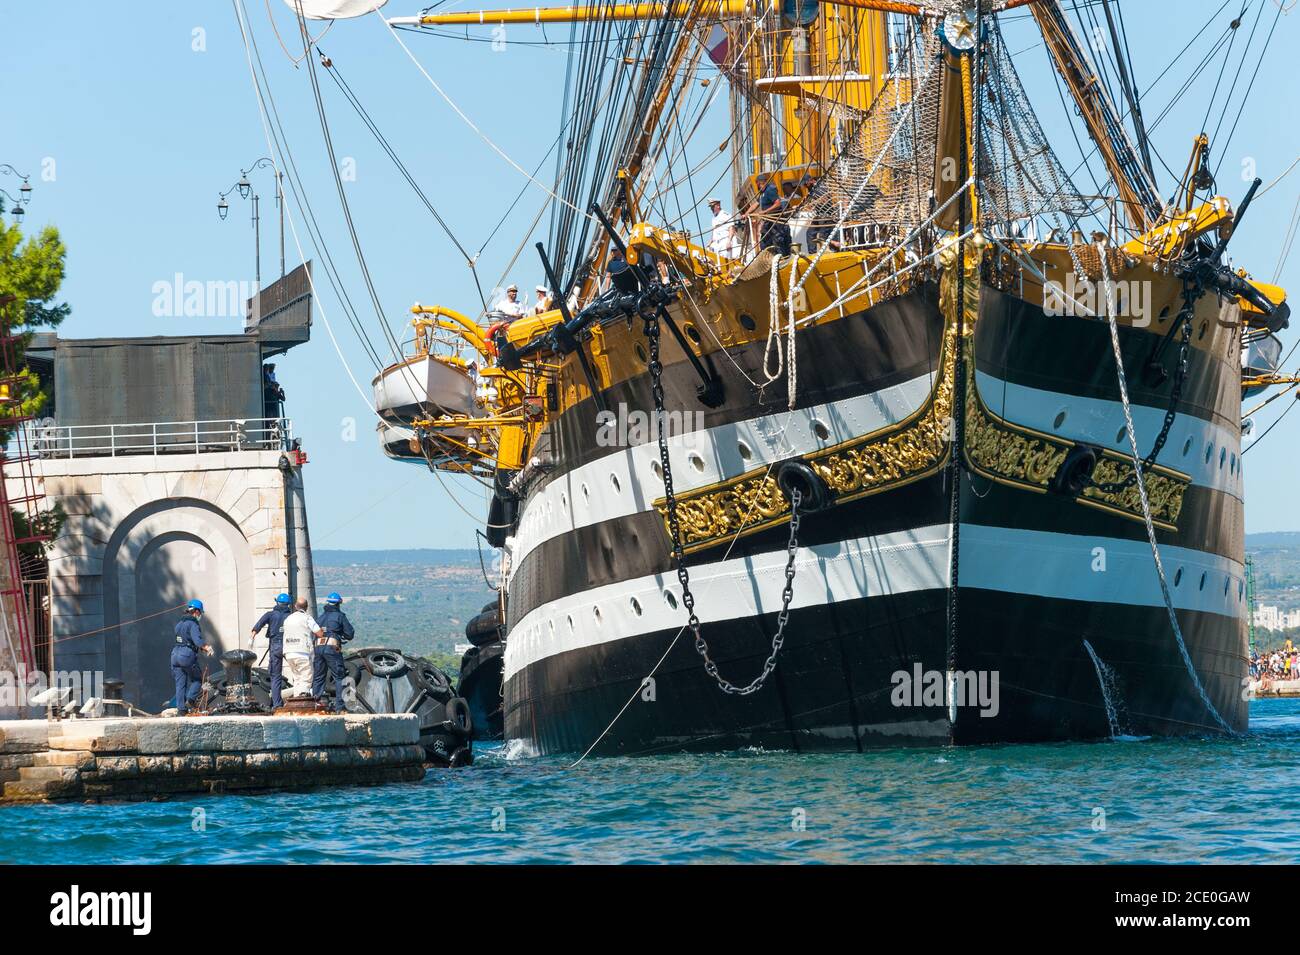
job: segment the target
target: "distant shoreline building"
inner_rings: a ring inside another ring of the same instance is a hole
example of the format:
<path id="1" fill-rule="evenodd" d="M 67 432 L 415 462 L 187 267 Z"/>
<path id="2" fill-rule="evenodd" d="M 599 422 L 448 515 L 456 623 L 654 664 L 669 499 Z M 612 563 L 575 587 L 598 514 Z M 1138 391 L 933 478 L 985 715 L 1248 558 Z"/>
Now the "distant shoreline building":
<path id="1" fill-rule="evenodd" d="M 1274 605 L 1260 605 L 1254 612 L 1254 623 L 1256 627 L 1273 631 L 1282 631 L 1300 628 L 1300 609 L 1285 611 Z"/>
<path id="2" fill-rule="evenodd" d="M 51 333 L 33 335 L 26 356 L 50 397 L 45 420 L 29 425 L 28 442 L 37 453 L 47 506 L 60 506 L 68 515 L 60 536 L 49 545 L 46 563 L 25 576 L 33 614 L 49 613 L 35 622 L 37 667 L 46 670 L 91 670 L 124 680 L 123 696 L 147 712 L 158 712 L 173 693 L 167 660 L 180 604 L 195 596 L 206 604 L 204 630 L 219 651 L 247 646 L 252 621 L 282 591 L 315 599 L 302 473 L 306 458 L 265 370 L 267 361 L 310 339 L 310 262 L 279 279 L 248 302 L 244 334 L 64 340 Z"/>

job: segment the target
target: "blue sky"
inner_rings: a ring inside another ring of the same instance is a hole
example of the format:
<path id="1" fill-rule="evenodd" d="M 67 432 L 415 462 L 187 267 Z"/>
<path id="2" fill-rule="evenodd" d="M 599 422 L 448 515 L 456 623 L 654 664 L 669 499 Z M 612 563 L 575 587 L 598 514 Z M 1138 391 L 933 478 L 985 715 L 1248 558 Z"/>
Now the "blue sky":
<path id="1" fill-rule="evenodd" d="M 70 337 L 238 332 L 238 317 L 164 318 L 153 315 L 154 284 L 180 274 L 197 281 L 253 280 L 253 240 L 247 203 L 232 195 L 228 221 L 216 217 L 217 194 L 238 179 L 240 169 L 268 152 L 232 6 L 227 0 L 178 3 L 142 0 L 107 15 L 101 3 L 26 4 L 0 4 L 0 85 L 7 93 L 0 157 L 34 178 L 28 225 L 56 224 L 70 249 L 64 295 L 73 312 L 60 334 Z M 296 428 L 310 457 L 306 478 L 313 545 L 328 548 L 471 547 L 487 508 L 481 487 L 445 477 L 459 505 L 428 472 L 384 460 L 373 438 L 370 408 L 352 385 L 321 320 L 328 317 L 354 375 L 366 391 L 373 369 L 318 268 L 319 305 L 312 340 L 278 361 Z M 320 43 L 465 246 L 478 250 L 526 181 L 448 107 L 375 16 L 336 24 Z M 336 151 L 356 172 L 346 187 L 356 226 L 389 325 L 400 338 L 413 301 L 438 302 L 473 313 L 478 301 L 468 267 L 333 86 L 319 73 Z M 501 149 L 528 170 L 540 162 L 557 133 L 566 48 L 528 45 L 544 37 L 536 27 L 512 27 L 504 51 L 484 42 L 401 34 L 427 71 Z M 373 341 L 384 346 L 344 226 L 307 75 L 290 61 L 269 21 L 266 0 L 245 1 L 292 149 L 330 249 Z M 1249 168 L 1269 183 L 1300 155 L 1300 126 L 1290 108 L 1300 19 L 1300 9 L 1282 16 L 1232 141 L 1217 148 L 1219 190 L 1236 201 L 1245 193 Z M 1128 0 L 1123 4 L 1138 83 L 1145 90 L 1222 0 Z M 1246 460 L 1248 531 L 1299 529 L 1300 510 L 1291 473 L 1300 415 L 1290 415 Z M 1299 168 L 1257 203 L 1231 249 L 1235 262 L 1266 281 L 1272 277 L 1300 189 Z M 1022 14 L 1004 26 L 1054 147 L 1072 169 L 1079 158 L 1036 36 Z M 1168 165 L 1181 173 L 1223 59 L 1222 50 L 1152 136 Z M 531 187 L 478 260 L 484 286 L 495 283 L 545 196 Z M 1143 101 L 1149 122 L 1178 90 L 1245 0 L 1235 0 Z M 1263 14 L 1239 86 L 1246 85 L 1280 0 L 1250 0 L 1221 87 L 1228 90 L 1257 11 Z M 253 176 L 262 200 L 262 273 L 265 281 L 278 274 L 278 239 L 271 176 L 263 170 Z M 281 0 L 269 4 L 285 46 L 301 55 L 294 19 Z M 528 290 L 541 276 L 530 244 L 509 277 Z M 1282 270 L 1281 284 L 1300 287 L 1299 253 Z M 1287 396 L 1258 417 L 1256 435 L 1293 399 Z M 387 15 L 417 14 L 420 3 L 389 0 Z M 1238 111 L 1235 99 L 1221 128 L 1224 141 Z M 291 235 L 285 240 L 290 269 L 299 258 Z M 299 236 L 309 257 L 314 253 L 300 221 Z M 1222 91 L 1207 126 L 1218 126 Z M 0 187 L 15 192 L 14 177 L 0 176 Z M 546 39 L 563 39 L 566 29 L 550 27 Z M 453 0 L 444 9 L 477 7 Z"/>

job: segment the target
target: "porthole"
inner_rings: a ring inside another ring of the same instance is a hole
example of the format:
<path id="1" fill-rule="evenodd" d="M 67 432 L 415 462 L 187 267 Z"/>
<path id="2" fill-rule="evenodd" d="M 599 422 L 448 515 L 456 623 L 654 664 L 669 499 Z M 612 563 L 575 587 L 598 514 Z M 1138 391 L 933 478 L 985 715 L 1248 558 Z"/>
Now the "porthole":
<path id="1" fill-rule="evenodd" d="M 1197 339 L 1198 341 L 1203 339 L 1208 329 L 1208 322 L 1202 322 L 1202 323 L 1198 332 Z"/>
<path id="2" fill-rule="evenodd" d="M 662 467 L 659 461 L 655 460 L 650 460 L 650 467 L 655 476 L 661 481 L 663 480 Z"/>
<path id="3" fill-rule="evenodd" d="M 601 611 L 598 605 L 592 608 L 593 612 L 593 616 L 597 626 L 601 626 L 600 625 L 602 621 L 602 616 Z"/>
<path id="4" fill-rule="evenodd" d="M 827 441 L 829 438 L 829 432 L 825 424 L 819 420 L 814 419 L 812 423 L 812 430 L 815 437 L 820 441 Z"/>
<path id="5" fill-rule="evenodd" d="M 1117 444 L 1121 443 L 1125 440 L 1127 433 L 1126 427 L 1121 426 L 1117 433 L 1115 440 Z"/>
<path id="6" fill-rule="evenodd" d="M 548 620 L 549 635 L 554 638 L 555 631 L 555 627 L 554 618 Z"/>
<path id="7" fill-rule="evenodd" d="M 1213 443 L 1208 441 L 1205 451 L 1204 460 L 1207 465 L 1210 461 L 1213 453 Z"/>
<path id="8" fill-rule="evenodd" d="M 1185 441 L 1183 448 L 1182 454 L 1185 458 L 1189 454 L 1193 444 L 1193 438 L 1189 436 Z"/>
<path id="9" fill-rule="evenodd" d="M 572 615 L 567 615 L 567 623 L 570 634 L 574 633 L 575 629 L 574 621 Z"/>
<path id="10" fill-rule="evenodd" d="M 1064 423 L 1067 417 L 1067 410 L 1060 410 L 1054 418 L 1053 425 L 1054 430 L 1060 430 Z"/>
<path id="11" fill-rule="evenodd" d="M 1230 456 L 1230 473 L 1235 475 L 1236 471 L 1237 461 L 1237 456 L 1234 451 Z"/>
<path id="12" fill-rule="evenodd" d="M 560 503 L 562 511 L 567 511 L 567 499 L 566 495 L 562 492 L 560 496 Z"/>
<path id="13" fill-rule="evenodd" d="M 1198 590 L 1203 591 L 1207 580 L 1207 572 L 1203 571 L 1201 575 L 1200 580 L 1198 586 Z"/>
<path id="14" fill-rule="evenodd" d="M 609 480 L 614 493 L 617 494 L 621 492 L 621 485 L 616 474 L 610 472 Z"/>
<path id="15" fill-rule="evenodd" d="M 753 317 L 745 313 L 741 313 L 738 318 L 739 322 L 744 329 L 748 331 L 752 331 L 756 330 L 757 325 Z"/>
<path id="16" fill-rule="evenodd" d="M 1161 310 L 1158 317 L 1161 322 L 1167 319 L 1170 313 L 1170 307 L 1167 303 Z"/>
<path id="17" fill-rule="evenodd" d="M 1183 568 L 1179 567 L 1176 572 L 1174 578 L 1174 586 L 1176 587 L 1180 585 L 1183 572 Z"/>
<path id="18" fill-rule="evenodd" d="M 584 502 L 589 502 L 590 496 L 590 490 L 587 484 L 585 482 L 581 484 L 581 492 L 583 496 Z"/>
<path id="19" fill-rule="evenodd" d="M 1243 599 L 1244 595 L 1244 581 L 1238 581 L 1238 598 L 1239 602 Z"/>
<path id="20" fill-rule="evenodd" d="M 751 460 L 753 456 L 753 451 L 747 443 L 742 440 L 737 443 L 738 452 L 742 460 L 747 461 Z"/>
<path id="21" fill-rule="evenodd" d="M 639 360 L 643 363 L 648 363 L 648 356 L 643 345 L 639 341 L 634 343 L 634 350 Z"/>
<path id="22" fill-rule="evenodd" d="M 639 601 L 635 596 L 630 599 L 630 605 L 635 615 L 639 617 L 643 614 L 643 610 Z"/>
<path id="23" fill-rule="evenodd" d="M 669 607 L 674 610 L 678 608 L 678 602 L 673 592 L 669 590 L 665 590 L 664 593 L 665 600 Z"/>
<path id="24" fill-rule="evenodd" d="M 1224 587 L 1224 594 L 1225 598 L 1228 595 L 1230 583 L 1230 578 L 1225 578 Z"/>
<path id="25" fill-rule="evenodd" d="M 688 338 L 698 346 L 701 342 L 701 337 L 693 323 L 687 323 L 685 326 L 685 331 Z"/>
<path id="26" fill-rule="evenodd" d="M 705 463 L 703 458 L 696 452 L 691 452 L 688 456 L 688 461 L 697 472 L 703 473 L 705 469 Z"/>
<path id="27" fill-rule="evenodd" d="M 1219 468 L 1222 470 L 1226 462 L 1227 454 L 1226 447 L 1220 449 L 1219 462 Z"/>

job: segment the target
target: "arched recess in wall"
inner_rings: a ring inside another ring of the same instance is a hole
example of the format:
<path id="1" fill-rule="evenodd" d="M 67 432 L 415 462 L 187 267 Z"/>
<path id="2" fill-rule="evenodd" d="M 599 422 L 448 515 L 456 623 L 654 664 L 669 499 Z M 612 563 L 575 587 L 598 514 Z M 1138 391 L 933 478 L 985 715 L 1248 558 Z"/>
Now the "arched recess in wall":
<path id="1" fill-rule="evenodd" d="M 196 596 L 203 601 L 208 611 L 202 625 L 204 635 L 218 652 L 247 645 L 247 628 L 251 626 L 255 597 L 251 548 L 239 527 L 226 513 L 209 502 L 192 498 L 168 498 L 139 507 L 118 525 L 104 550 L 103 575 L 107 675 L 123 678 L 125 696 L 147 711 L 156 712 L 170 692 L 169 646 L 179 612 L 158 612 Z M 165 687 L 167 696 L 153 699 Z"/>

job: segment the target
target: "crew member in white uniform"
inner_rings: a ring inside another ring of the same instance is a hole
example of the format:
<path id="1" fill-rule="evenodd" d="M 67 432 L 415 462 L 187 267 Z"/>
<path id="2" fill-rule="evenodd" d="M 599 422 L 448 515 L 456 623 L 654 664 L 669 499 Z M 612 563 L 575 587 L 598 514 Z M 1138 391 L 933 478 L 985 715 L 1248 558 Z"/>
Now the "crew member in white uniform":
<path id="1" fill-rule="evenodd" d="M 552 308 L 550 297 L 547 287 L 539 284 L 535 287 L 536 297 L 536 302 L 533 308 L 533 314 L 539 315 L 544 313 Z"/>
<path id="2" fill-rule="evenodd" d="M 511 319 L 522 317 L 524 313 L 524 304 L 518 301 L 518 287 L 512 283 L 506 290 L 506 297 L 498 303 L 496 310 Z"/>
<path id="3" fill-rule="evenodd" d="M 733 216 L 724 209 L 720 199 L 713 197 L 706 201 L 712 213 L 712 230 L 709 248 L 717 254 L 731 258 L 737 258 L 739 254 L 738 236 Z"/>
<path id="4" fill-rule="evenodd" d="M 316 638 L 323 636 L 324 631 L 308 610 L 310 602 L 304 597 L 299 597 L 294 605 L 296 611 L 285 619 L 283 627 L 283 669 L 288 681 L 286 696 L 298 698 L 312 696 L 313 663 Z"/>

